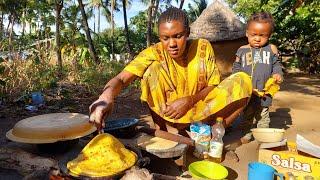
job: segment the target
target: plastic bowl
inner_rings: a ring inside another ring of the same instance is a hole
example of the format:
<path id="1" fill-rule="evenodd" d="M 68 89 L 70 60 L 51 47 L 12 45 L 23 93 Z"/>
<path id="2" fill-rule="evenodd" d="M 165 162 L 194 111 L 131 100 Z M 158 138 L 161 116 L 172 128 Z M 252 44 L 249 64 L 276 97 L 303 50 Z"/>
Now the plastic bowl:
<path id="1" fill-rule="evenodd" d="M 207 179 L 207 178 L 195 170 L 191 168 L 188 169 L 188 170 L 193 179 L 199 180 L 206 179 Z"/>
<path id="2" fill-rule="evenodd" d="M 194 179 L 209 179 L 218 180 L 225 179 L 228 175 L 228 170 L 223 166 L 217 163 L 212 162 L 203 160 L 205 161 L 199 161 L 191 163 L 188 168 L 189 172 Z"/>
<path id="3" fill-rule="evenodd" d="M 255 129 L 251 129 L 253 136 L 257 141 L 264 143 L 268 143 L 279 142 L 283 140 L 283 138 L 285 131 L 284 129 L 270 128 L 253 128 Z"/>

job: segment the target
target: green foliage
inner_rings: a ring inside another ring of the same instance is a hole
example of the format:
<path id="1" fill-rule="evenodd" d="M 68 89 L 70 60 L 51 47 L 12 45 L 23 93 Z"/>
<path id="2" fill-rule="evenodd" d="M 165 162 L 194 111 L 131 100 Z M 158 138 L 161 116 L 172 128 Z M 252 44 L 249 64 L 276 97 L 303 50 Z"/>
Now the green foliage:
<path id="1" fill-rule="evenodd" d="M 0 66 L 0 74 L 3 74 L 5 69 L 5 67 L 4 66 Z"/>
<path id="2" fill-rule="evenodd" d="M 287 67 L 291 67 L 298 68 L 299 66 L 299 59 L 295 57 L 291 57 L 293 58 L 288 59 Z"/>
<path id="3" fill-rule="evenodd" d="M 204 9 L 206 9 L 206 8 L 208 4 L 207 0 L 194 0 L 194 3 L 193 6 L 190 2 L 188 5 L 189 10 L 187 11 L 186 11 L 189 17 L 189 19 L 191 23 L 195 21 L 201 14 Z"/>
<path id="4" fill-rule="evenodd" d="M 133 49 L 136 54 L 138 52 L 147 46 L 146 42 L 147 24 L 147 12 L 145 11 L 140 11 L 138 14 L 130 19 L 130 25 L 128 26 L 132 27 L 133 36 L 130 36 L 131 39 L 132 37 L 132 42 L 136 42 L 133 45 Z M 151 43 L 154 43 L 159 42 L 158 35 L 157 37 L 158 31 L 157 22 L 156 24 L 153 28 L 151 35 Z"/>
<path id="5" fill-rule="evenodd" d="M 6 82 L 4 80 L 0 79 L 0 84 L 1 86 L 5 86 Z M 0 93 L 0 97 L 1 95 L 3 93 Z"/>
<path id="6" fill-rule="evenodd" d="M 5 68 L 2 64 L 3 60 L 4 62 L 3 58 L 0 57 L 0 77 L 3 76 L 4 72 L 5 72 Z M 0 87 L 3 86 L 5 86 L 5 82 L 1 77 L 0 79 Z M 0 95 L 1 97 L 1 92 Z"/>
<path id="7" fill-rule="evenodd" d="M 126 54 L 126 39 L 124 29 L 116 24 L 113 37 L 111 38 L 111 28 L 97 34 L 92 34 L 97 54 L 101 60 L 101 64 L 95 64 L 90 57 L 87 41 L 82 25 L 82 17 L 77 4 L 73 1 L 64 1 L 64 6 L 61 12 L 62 19 L 60 32 L 61 38 L 61 48 L 63 68 L 62 75 L 58 76 L 55 51 L 54 30 L 49 29 L 55 22 L 55 12 L 54 1 L 18 0 L 20 1 L 6 0 L 0 2 L 0 9 L 6 19 L 11 15 L 15 16 L 15 24 L 21 26 L 27 22 L 28 26 L 23 34 L 13 34 L 13 51 L 18 52 L 30 52 L 27 60 L 15 59 L 9 62 L 0 58 L 0 96 L 11 94 L 15 94 L 55 87 L 59 81 L 65 81 L 86 86 L 91 90 L 102 86 L 123 69 L 125 63 L 110 61 L 112 38 L 114 42 L 114 54 Z M 308 69 L 312 63 L 320 66 L 320 0 L 304 0 L 303 4 L 297 5 L 298 0 L 225 0 L 244 21 L 253 13 L 259 11 L 268 11 L 272 13 L 277 26 L 270 41 L 278 46 L 282 53 L 289 53 L 295 56 L 288 61 L 289 66 Z M 142 11 L 130 19 L 129 34 L 132 50 L 136 54 L 146 47 L 147 17 L 147 11 Z M 194 0 L 193 5 L 189 4 L 188 14 L 192 23 L 207 6 L 208 0 Z M 91 1 L 85 4 L 89 19 L 93 13 L 93 7 L 98 7 L 97 3 L 102 5 L 104 15 L 110 20 L 110 1 Z M 9 51 L 8 31 L 1 32 L 0 51 Z M 157 26 L 153 26 L 151 42 L 155 43 L 159 41 L 157 35 Z M 52 39 L 49 47 L 44 43 L 38 43 L 46 39 Z M 161 12 L 161 4 L 169 5 L 170 1 L 160 1 L 159 10 Z M 136 88 L 140 86 L 139 81 L 135 81 L 130 87 Z"/>
<path id="8" fill-rule="evenodd" d="M 2 74 L 0 71 L 0 96 L 18 97 L 25 93 L 33 91 L 55 88 L 59 81 L 65 81 L 70 83 L 83 85 L 93 92 L 95 92 L 97 88 L 101 90 L 105 83 L 117 74 L 123 69 L 124 65 L 123 63 L 115 62 L 105 61 L 97 65 L 85 59 L 83 62 L 78 61 L 74 61 L 71 59 L 67 59 L 64 64 L 63 72 L 60 79 L 58 79 L 57 66 L 51 63 L 49 59 L 40 59 L 38 54 L 25 61 L 20 61 L 4 62 L 1 64 L 5 68 Z"/>
<path id="9" fill-rule="evenodd" d="M 139 12 L 138 14 L 130 19 L 130 23 L 129 27 L 131 27 L 129 30 L 129 35 L 131 43 L 132 51 L 136 54 L 146 47 L 146 43 L 147 21 L 147 17 L 145 12 Z M 111 29 L 107 29 L 98 36 L 97 36 L 94 41 L 99 43 L 96 45 L 100 55 L 105 60 L 110 58 L 111 50 L 111 43 L 112 41 L 110 36 L 111 32 L 110 33 Z M 114 29 L 114 36 L 113 38 L 115 43 L 114 52 L 116 54 L 121 54 L 126 53 L 126 39 L 125 35 L 124 28 L 120 27 Z M 154 27 L 152 34 L 152 43 L 155 43 L 159 41 L 157 35 L 157 27 Z"/>
<path id="10" fill-rule="evenodd" d="M 99 65 L 95 65 L 86 67 L 82 67 L 80 71 L 78 73 L 79 75 L 77 81 L 81 84 L 86 85 L 89 87 L 93 85 L 96 87 L 102 86 L 106 84 L 105 83 L 120 72 L 123 68 L 123 64 L 115 62 L 103 62 L 103 63 Z"/>
<path id="11" fill-rule="evenodd" d="M 8 94 L 14 95 L 21 94 L 19 93 L 24 92 L 36 90 L 40 90 L 45 88 L 49 88 L 55 85 L 58 79 L 56 67 L 49 64 L 50 63 L 38 61 L 36 56 L 31 59 L 27 61 L 20 61 L 4 62 L 3 65 L 5 68 L 4 74 L 0 74 L 0 78 L 6 82 L 4 87 L 1 89 L 0 93 L 10 95 Z"/>
<path id="12" fill-rule="evenodd" d="M 139 32 L 145 32 L 146 34 L 147 30 L 147 12 L 140 11 L 138 14 L 130 19 L 130 24 L 133 25 L 133 29 Z"/>

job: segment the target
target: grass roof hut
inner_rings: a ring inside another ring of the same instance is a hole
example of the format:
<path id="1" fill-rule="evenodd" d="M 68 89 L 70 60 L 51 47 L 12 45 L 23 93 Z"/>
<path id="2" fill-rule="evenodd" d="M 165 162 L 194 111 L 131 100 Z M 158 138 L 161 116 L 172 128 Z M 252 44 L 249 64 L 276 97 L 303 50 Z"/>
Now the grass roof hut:
<path id="1" fill-rule="evenodd" d="M 191 27 L 190 38 L 193 39 L 202 38 L 206 39 L 210 41 L 214 50 L 218 67 L 223 77 L 230 74 L 232 70 L 232 65 L 235 59 L 235 54 L 238 48 L 243 45 L 247 43 L 247 39 L 245 36 L 246 27 L 237 17 L 233 11 L 229 8 L 225 6 L 217 0 L 204 10 L 194 23 L 191 24 L 190 29 Z"/>

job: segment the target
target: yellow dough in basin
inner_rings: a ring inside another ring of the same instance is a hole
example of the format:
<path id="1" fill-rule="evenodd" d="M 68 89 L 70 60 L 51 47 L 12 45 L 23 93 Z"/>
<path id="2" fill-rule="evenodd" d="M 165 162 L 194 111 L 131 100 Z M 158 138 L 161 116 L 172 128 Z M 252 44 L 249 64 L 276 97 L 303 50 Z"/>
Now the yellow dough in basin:
<path id="1" fill-rule="evenodd" d="M 77 158 L 67 163 L 67 167 L 71 174 L 79 176 L 98 177 L 106 177 L 116 175 L 133 166 L 137 159 L 137 155 L 133 152 L 125 148 L 125 146 L 117 139 L 109 134 L 106 133 L 98 135 L 87 144 L 78 156 Z"/>

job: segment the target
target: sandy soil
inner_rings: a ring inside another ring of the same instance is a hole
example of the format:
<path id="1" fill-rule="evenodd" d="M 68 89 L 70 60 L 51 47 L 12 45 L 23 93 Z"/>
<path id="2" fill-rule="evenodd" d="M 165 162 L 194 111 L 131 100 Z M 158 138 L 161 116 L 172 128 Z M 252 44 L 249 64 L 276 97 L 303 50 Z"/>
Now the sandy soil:
<path id="1" fill-rule="evenodd" d="M 310 77 L 299 75 L 291 75 L 286 77 L 286 79 L 281 88 L 281 91 L 276 94 L 274 100 L 270 113 L 271 119 L 271 127 L 286 129 L 285 137 L 290 141 L 295 141 L 296 134 L 302 134 L 311 131 L 315 131 L 320 132 L 319 113 L 320 115 L 320 81 L 319 77 Z M 258 160 L 258 149 L 257 151 L 258 143 L 255 141 L 241 146 L 236 151 L 240 159 L 239 163 L 234 163 L 234 161 L 227 160 L 223 162 L 224 165 L 232 169 L 234 174 L 233 175 L 235 179 L 247 179 L 247 174 L 248 170 L 247 165 L 250 162 Z"/>
<path id="2" fill-rule="evenodd" d="M 294 140 L 297 133 L 301 133 L 311 131 L 320 131 L 320 125 L 318 117 L 320 113 L 320 80 L 319 76 L 312 76 L 297 74 L 290 74 L 286 76 L 280 92 L 276 94 L 271 111 L 271 127 L 283 128 L 286 129 L 286 137 L 290 140 Z M 87 114 L 89 105 L 96 97 L 87 94 L 80 96 L 75 95 L 68 98 L 63 98 L 60 100 L 50 100 L 45 108 L 33 113 L 26 111 L 23 104 L 9 104 L 0 106 L 0 145 L 3 146 L 9 143 L 5 137 L 5 133 L 13 127 L 15 123 L 22 119 L 35 115 L 56 112 L 78 112 Z M 116 106 L 110 119 L 124 117 L 132 117 L 139 118 L 147 123 L 152 125 L 151 118 L 149 115 L 147 107 L 140 102 L 139 98 L 139 94 L 136 89 L 134 92 L 126 93 L 122 94 L 116 101 Z M 237 164 L 231 160 L 225 160 L 222 164 L 229 168 L 229 179 L 247 179 L 247 163 L 258 160 L 257 146 L 257 142 L 254 141 L 248 144 L 243 145 L 236 150 L 240 160 Z M 175 167 L 170 168 L 162 165 L 169 162 L 166 160 L 155 159 L 149 168 L 156 170 L 160 173 L 164 173 L 172 175 L 179 175 L 180 171 Z M 240 132 L 236 129 L 228 135 L 232 138 L 239 138 Z M 9 171 L 0 170 L 0 179 L 6 178 Z"/>

